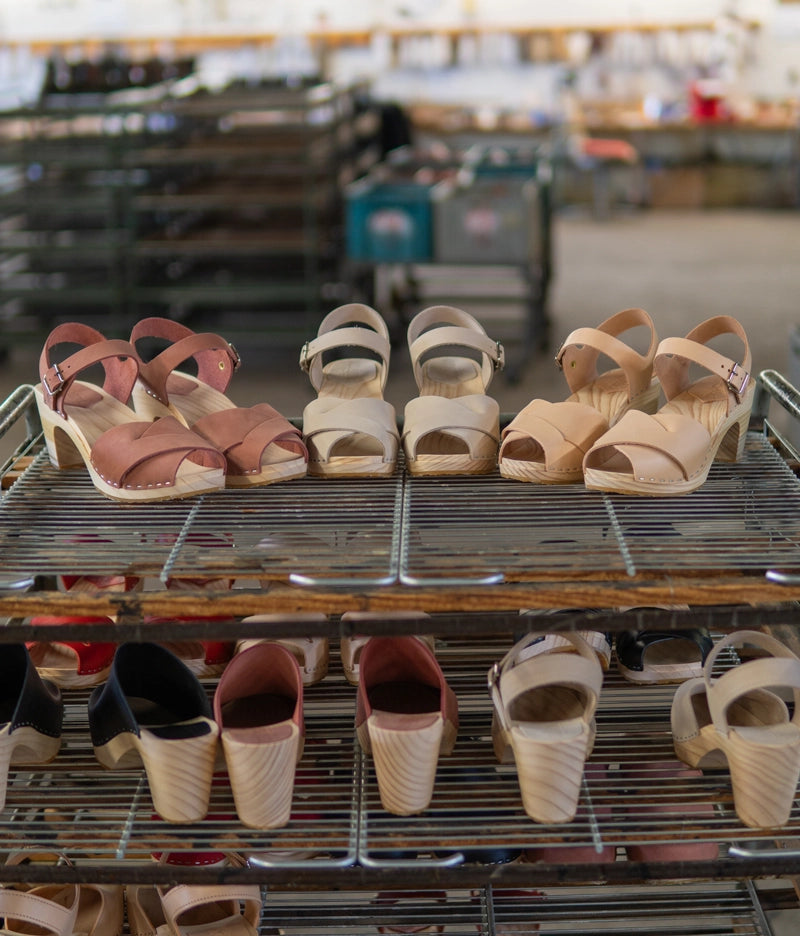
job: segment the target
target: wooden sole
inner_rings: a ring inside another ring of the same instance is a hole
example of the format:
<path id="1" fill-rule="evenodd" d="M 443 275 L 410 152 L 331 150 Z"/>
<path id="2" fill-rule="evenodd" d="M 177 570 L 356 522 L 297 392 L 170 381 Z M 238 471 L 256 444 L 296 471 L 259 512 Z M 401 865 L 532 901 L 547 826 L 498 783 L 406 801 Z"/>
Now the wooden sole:
<path id="1" fill-rule="evenodd" d="M 58 469 L 85 467 L 96 489 L 109 499 L 131 503 L 154 502 L 180 499 L 221 490 L 225 483 L 225 471 L 220 468 L 207 468 L 184 459 L 173 482 L 157 484 L 142 488 L 118 488 L 106 481 L 92 465 L 91 450 L 96 440 L 106 431 L 127 421 L 140 421 L 128 407 L 111 397 L 104 397 L 100 406 L 82 407 L 74 406 L 70 408 L 71 417 L 66 419 L 45 405 L 42 388 L 34 387 L 46 446 L 51 463 Z"/>
<path id="2" fill-rule="evenodd" d="M 364 455 L 360 456 L 334 456 L 329 461 L 324 462 L 310 458 L 307 469 L 308 474 L 315 477 L 326 477 L 349 478 L 386 477 L 392 475 L 396 469 L 396 461 L 385 461 L 381 456 Z"/>
<path id="3" fill-rule="evenodd" d="M 594 721 L 589 726 L 581 722 L 577 730 L 565 731 L 563 726 L 556 724 L 549 738 L 537 730 L 538 737 L 527 737 L 525 723 L 513 726 L 507 731 L 503 731 L 495 715 L 492 725 L 492 737 L 495 754 L 500 763 L 515 763 L 523 807 L 530 819 L 542 824 L 553 824 L 573 821 L 577 810 L 586 759 L 593 749 L 595 732 Z M 575 730 L 577 722 L 572 718 L 570 728 Z"/>
<path id="4" fill-rule="evenodd" d="M 648 478 L 635 478 L 630 472 L 587 467 L 583 470 L 586 489 L 633 495 L 657 497 L 687 494 L 701 487 L 706 481 L 713 461 L 738 462 L 743 454 L 752 403 L 752 398 L 734 409 L 728 417 L 722 420 L 712 432 L 705 460 L 699 469 L 689 478 L 677 481 Z M 700 410 L 685 414 L 697 419 L 702 414 Z"/>
<path id="5" fill-rule="evenodd" d="M 754 740 L 745 736 L 746 728 L 739 731 L 732 729 L 727 736 L 717 731 L 712 725 L 704 726 L 695 738 L 675 742 L 675 754 L 688 766 L 710 769 L 729 769 L 735 809 L 740 820 L 750 828 L 775 828 L 784 826 L 789 821 L 800 776 L 800 731 L 792 722 L 754 729 L 762 740 Z"/>
<path id="6" fill-rule="evenodd" d="M 154 809 L 163 820 L 174 823 L 194 822 L 203 819 L 207 813 L 213 773 L 217 756 L 219 728 L 213 720 L 199 717 L 183 725 L 205 724 L 209 731 L 196 737 L 173 739 L 163 739 L 143 727 L 138 737 L 131 732 L 122 732 L 104 744 L 93 747 L 95 755 L 101 765 L 108 769 L 137 769 L 143 765 L 148 779 Z"/>
<path id="7" fill-rule="evenodd" d="M 285 722 L 288 734 L 283 740 L 262 744 L 246 738 L 247 731 L 241 732 L 241 738 L 234 737 L 238 733 L 222 732 L 222 744 L 237 813 L 242 823 L 250 828 L 267 829 L 283 827 L 290 821 L 296 765 L 302 755 L 303 741 L 297 725 L 292 722 Z"/>
<path id="8" fill-rule="evenodd" d="M 413 815 L 425 811 L 432 798 L 439 755 L 452 753 L 456 738 L 457 729 L 439 713 L 433 713 L 429 716 L 410 716 L 373 710 L 372 714 L 358 729 L 358 737 L 363 749 L 373 757 L 381 804 L 386 811 L 396 815 Z M 414 727 L 408 730 L 409 718 Z"/>
<path id="9" fill-rule="evenodd" d="M 496 466 L 496 454 L 484 459 L 476 459 L 468 455 L 418 455 L 415 459 L 406 458 L 406 468 L 411 476 L 483 475 L 493 472 Z"/>
<path id="10" fill-rule="evenodd" d="M 42 734 L 30 725 L 19 726 L 12 732 L 8 732 L 8 723 L 0 732 L 0 809 L 4 808 L 6 795 L 8 773 L 11 766 L 36 765 L 48 763 L 56 757 L 61 747 L 61 736 L 53 737 Z"/>

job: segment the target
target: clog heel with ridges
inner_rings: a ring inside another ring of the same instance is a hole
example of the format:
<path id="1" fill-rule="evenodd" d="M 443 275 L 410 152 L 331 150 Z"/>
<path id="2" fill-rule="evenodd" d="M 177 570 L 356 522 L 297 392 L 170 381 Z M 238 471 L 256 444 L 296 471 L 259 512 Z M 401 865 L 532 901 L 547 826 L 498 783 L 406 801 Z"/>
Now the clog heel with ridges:
<path id="1" fill-rule="evenodd" d="M 109 678 L 104 685 L 94 689 L 89 699 L 88 714 L 92 744 L 97 760 L 107 769 L 135 769 L 144 765 L 155 810 L 164 821 L 179 823 L 198 821 L 206 816 L 217 752 L 219 732 L 207 693 L 194 675 L 180 659 L 157 643 L 122 643 L 117 649 Z"/>
<path id="2" fill-rule="evenodd" d="M 166 821 L 175 823 L 192 822 L 202 819 L 207 814 L 212 778 L 217 752 L 217 730 L 206 718 L 175 724 L 168 727 L 184 734 L 196 726 L 204 733 L 197 737 L 181 737 L 176 740 L 159 737 L 156 730 L 142 729 L 139 737 L 129 734 L 118 735 L 106 744 L 93 747 L 98 763 L 108 769 L 134 769 L 143 765 L 147 775 L 154 809 Z"/>
<path id="3" fill-rule="evenodd" d="M 704 676 L 684 683 L 677 690 L 673 699 L 671 715 L 675 754 L 690 767 L 729 768 L 736 813 L 745 825 L 755 828 L 781 827 L 788 822 L 800 778 L 800 659 L 772 635 L 753 631 L 737 631 L 720 640 L 706 660 Z M 713 665 L 724 648 L 750 645 L 768 654 L 739 664 L 717 678 L 712 678 Z M 789 708 L 777 689 L 792 691 L 793 713 L 790 719 Z"/>
<path id="4" fill-rule="evenodd" d="M 582 724 L 575 727 L 577 732 L 572 739 L 561 738 L 554 741 L 526 737 L 524 729 L 513 728 L 507 735 L 499 726 L 498 720 L 494 717 L 492 729 L 495 753 L 501 763 L 515 763 L 520 781 L 520 790 L 524 809 L 528 816 L 542 823 L 568 822 L 574 818 L 580 793 L 585 761 L 593 749 L 594 731 Z"/>
<path id="5" fill-rule="evenodd" d="M 530 818 L 541 823 L 569 822 L 576 814 L 586 757 L 592 752 L 595 734 L 594 716 L 603 681 L 603 669 L 596 653 L 577 633 L 564 632 L 561 636 L 574 645 L 575 653 L 542 649 L 550 644 L 538 634 L 525 635 L 488 673 L 488 682 L 494 708 L 493 739 L 495 754 L 501 762 L 515 761 L 524 810 Z"/>
<path id="6" fill-rule="evenodd" d="M 425 642 L 413 636 L 398 637 L 370 637 L 360 654 L 356 722 L 357 736 L 362 749 L 373 757 L 377 782 L 382 805 L 387 811 L 397 815 L 410 815 L 422 812 L 432 799 L 439 755 L 452 753 L 458 729 L 458 711 L 456 696 L 447 684 L 434 654 Z"/>
<path id="7" fill-rule="evenodd" d="M 290 819 L 296 767 L 304 748 L 303 681 L 299 664 L 291 650 L 281 643 L 266 641 L 257 643 L 237 653 L 225 670 L 215 693 L 214 712 L 218 725 L 237 813 L 243 824 L 252 828 L 269 829 L 286 825 Z"/>
<path id="8" fill-rule="evenodd" d="M 407 716 L 375 711 L 359 731 L 359 740 L 365 751 L 372 754 L 382 807 L 395 815 L 412 815 L 423 811 L 431 802 L 439 756 L 452 754 L 457 731 L 440 716 L 418 716 L 418 724 L 412 728 Z"/>

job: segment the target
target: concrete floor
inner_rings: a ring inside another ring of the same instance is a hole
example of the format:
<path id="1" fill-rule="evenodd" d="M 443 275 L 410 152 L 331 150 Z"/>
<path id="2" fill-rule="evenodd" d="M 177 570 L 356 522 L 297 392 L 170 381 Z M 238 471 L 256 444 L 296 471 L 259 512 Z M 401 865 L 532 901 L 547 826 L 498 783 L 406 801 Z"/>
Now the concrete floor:
<path id="1" fill-rule="evenodd" d="M 582 325 L 593 325 L 624 307 L 641 306 L 653 316 L 660 336 L 685 335 L 696 323 L 716 314 L 730 314 L 740 321 L 749 335 L 755 374 L 769 367 L 793 377 L 792 335 L 800 323 L 800 213 L 747 212 L 663 212 L 621 213 L 602 223 L 582 214 L 560 214 L 554 225 L 556 273 L 550 299 L 552 348 L 529 356 L 519 380 L 513 383 L 500 374 L 489 388 L 504 413 L 515 413 L 535 396 L 558 400 L 566 394 L 561 375 L 554 364 L 552 352 L 571 330 Z M 313 393 L 307 378 L 298 366 L 299 347 L 272 349 L 268 333 L 263 340 L 243 348 L 243 362 L 228 395 L 241 405 L 267 400 L 287 416 L 299 416 Z M 15 346 L 0 371 L 0 398 L 19 386 L 36 380 L 39 347 Z M 400 414 L 406 401 L 416 394 L 407 348 L 400 343 L 393 353 L 386 396 Z M 479 314 L 489 334 L 504 341 L 511 355 L 516 351 L 522 324 L 518 314 L 508 317 L 483 304 Z M 776 936 L 798 932 L 798 912 L 781 910 L 771 921 Z M 16 442 L 12 432 L 0 444 L 7 449 Z"/>

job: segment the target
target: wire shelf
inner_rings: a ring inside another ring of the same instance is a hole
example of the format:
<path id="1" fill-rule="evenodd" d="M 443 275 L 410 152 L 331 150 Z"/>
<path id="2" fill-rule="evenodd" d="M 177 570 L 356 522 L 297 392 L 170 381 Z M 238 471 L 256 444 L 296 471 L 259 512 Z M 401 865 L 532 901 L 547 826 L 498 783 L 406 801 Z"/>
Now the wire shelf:
<path id="1" fill-rule="evenodd" d="M 702 489 L 679 498 L 622 497 L 587 491 L 579 485 L 546 486 L 507 481 L 497 474 L 475 478 L 409 478 L 400 469 L 392 478 L 350 479 L 305 479 L 244 491 L 226 491 L 192 500 L 126 506 L 101 497 L 84 470 L 58 471 L 40 452 L 0 502 L 0 541 L 6 577 L 62 574 L 150 576 L 162 581 L 233 578 L 307 586 L 460 585 L 601 577 L 626 579 L 644 571 L 666 574 L 762 572 L 776 567 L 788 572 L 800 569 L 800 482 L 764 436 L 750 432 L 744 457 L 737 465 L 715 465 Z"/>

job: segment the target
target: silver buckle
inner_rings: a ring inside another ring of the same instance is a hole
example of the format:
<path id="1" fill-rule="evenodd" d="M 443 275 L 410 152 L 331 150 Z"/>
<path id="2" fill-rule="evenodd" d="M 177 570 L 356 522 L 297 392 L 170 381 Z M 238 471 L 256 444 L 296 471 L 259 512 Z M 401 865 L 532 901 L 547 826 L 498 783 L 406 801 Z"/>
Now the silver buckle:
<path id="1" fill-rule="evenodd" d="M 750 380 L 750 376 L 749 372 L 740 369 L 739 365 L 734 363 L 730 369 L 726 382 L 729 389 L 736 395 L 737 399 L 741 399 Z"/>
<path id="2" fill-rule="evenodd" d="M 555 356 L 555 362 L 559 370 L 563 370 L 563 366 L 562 362 L 563 356 L 565 352 L 565 345 L 562 343 L 557 352 Z"/>
<path id="3" fill-rule="evenodd" d="M 58 381 L 57 385 L 55 387 L 51 387 L 46 374 L 42 375 L 42 382 L 45 389 L 50 397 L 55 397 L 63 390 L 64 378 L 61 372 L 58 364 L 52 364 L 50 370 L 53 371 Z"/>
<path id="4" fill-rule="evenodd" d="M 233 365 L 234 371 L 238 369 L 241 365 L 241 358 L 235 346 L 230 342 L 228 342 L 228 347 L 232 355 L 233 359 Z"/>
<path id="5" fill-rule="evenodd" d="M 304 372 L 308 372 L 310 368 L 308 353 L 309 342 L 307 340 L 301 347 L 299 362 L 300 367 Z"/>
<path id="6" fill-rule="evenodd" d="M 498 662 L 494 662 L 488 672 L 487 679 L 488 688 L 491 690 L 496 686 L 500 676 L 500 667 Z"/>
<path id="7" fill-rule="evenodd" d="M 494 370 L 497 371 L 503 370 L 505 366 L 505 353 L 503 345 L 498 341 L 496 341 L 496 358 L 494 362 Z"/>

